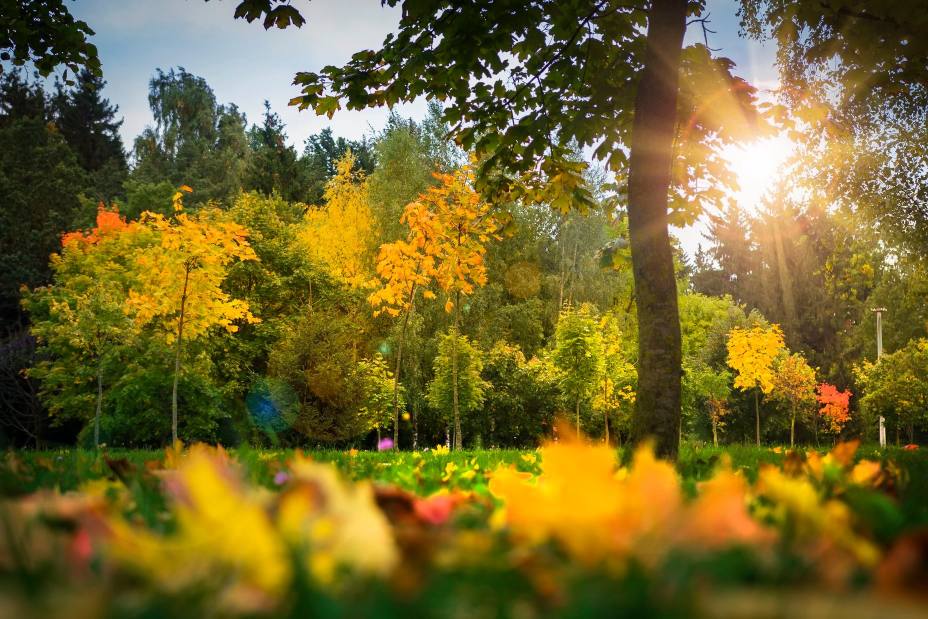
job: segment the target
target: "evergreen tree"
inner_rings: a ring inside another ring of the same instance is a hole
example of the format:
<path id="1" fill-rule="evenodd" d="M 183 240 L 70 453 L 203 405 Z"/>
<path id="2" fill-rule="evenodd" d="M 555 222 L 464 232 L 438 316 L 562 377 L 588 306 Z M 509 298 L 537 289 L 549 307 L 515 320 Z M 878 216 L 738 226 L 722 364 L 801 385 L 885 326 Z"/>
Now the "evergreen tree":
<path id="1" fill-rule="evenodd" d="M 102 78 L 84 69 L 78 76 L 74 87 L 66 91 L 60 82 L 52 102 L 56 126 L 75 153 L 79 164 L 91 176 L 93 199 L 107 203 L 124 193 L 122 187 L 128 173 L 125 150 L 119 132 L 123 121 L 117 119 L 118 108 L 101 94 L 106 83 Z"/>
<path id="2" fill-rule="evenodd" d="M 158 69 L 149 86 L 149 102 L 155 122 L 155 127 L 147 127 L 135 141 L 134 150 L 136 165 L 132 175 L 134 180 L 146 183 L 158 183 L 168 179 L 174 186 L 185 185 L 193 186 L 194 192 L 186 202 L 188 206 L 202 204 L 210 200 L 229 200 L 240 190 L 248 152 L 245 131 L 246 119 L 235 105 L 218 105 L 214 93 L 205 80 L 180 67 L 166 72 Z"/>
<path id="3" fill-rule="evenodd" d="M 270 195 L 275 191 L 288 201 L 305 201 L 306 184 L 305 177 L 305 165 L 301 165 L 297 152 L 293 147 L 286 144 L 285 126 L 278 115 L 273 112 L 269 102 L 264 101 L 265 110 L 262 125 L 253 125 L 247 134 L 251 154 L 245 171 L 244 188 Z"/>

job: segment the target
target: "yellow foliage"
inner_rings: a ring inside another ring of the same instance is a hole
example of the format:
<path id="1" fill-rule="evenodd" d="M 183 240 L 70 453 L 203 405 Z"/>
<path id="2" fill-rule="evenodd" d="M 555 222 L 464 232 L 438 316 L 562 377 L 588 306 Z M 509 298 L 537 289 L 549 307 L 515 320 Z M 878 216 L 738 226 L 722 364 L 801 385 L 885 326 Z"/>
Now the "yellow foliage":
<path id="1" fill-rule="evenodd" d="M 695 549 L 739 543 L 761 543 L 771 539 L 769 534 L 747 512 L 747 484 L 737 474 L 726 470 L 705 484 L 700 498 L 689 504 L 685 504 L 678 474 L 670 463 L 656 459 L 649 446 L 638 448 L 629 469 L 616 469 L 615 451 L 605 446 L 593 445 L 574 439 L 547 445 L 541 449 L 541 475 L 536 479 L 511 467 L 501 467 L 494 472 L 490 482 L 490 492 L 504 503 L 495 521 L 507 524 L 516 536 L 530 543 L 539 543 L 552 539 L 560 543 L 574 557 L 587 564 L 619 560 L 634 556 L 646 560 L 658 559 L 674 542 L 691 546 Z"/>
<path id="2" fill-rule="evenodd" d="M 367 183 L 361 174 L 353 171 L 356 159 L 349 150 L 338 162 L 336 175 L 327 183 L 324 195 L 325 205 L 308 210 L 300 235 L 300 239 L 311 259 L 322 264 L 334 278 L 351 288 L 364 289 L 374 286 L 371 269 L 375 228 L 374 219 L 368 201 Z"/>
<path id="3" fill-rule="evenodd" d="M 472 294 L 476 287 L 484 285 L 488 279 L 484 262 L 485 242 L 498 237 L 499 223 L 490 213 L 490 208 L 473 189 L 473 173 L 467 166 L 452 174 L 434 174 L 439 184 L 430 188 L 405 207 L 401 221 L 410 228 L 406 239 L 382 245 L 378 254 L 376 270 L 382 286 L 368 297 L 377 314 L 384 313 L 396 316 L 409 310 L 414 303 L 417 289 L 422 289 L 424 298 L 434 299 L 436 294 L 426 289 L 434 280 L 449 296 L 444 309 L 449 312 L 454 308 L 453 296 Z"/>
<path id="4" fill-rule="evenodd" d="M 756 326 L 749 329 L 739 328 L 731 329 L 727 343 L 728 363 L 737 373 L 734 382 L 735 387 L 744 390 L 759 387 L 764 394 L 768 394 L 774 389 L 774 361 L 786 349 L 782 331 L 778 325 L 772 325 L 768 327 Z"/>
<path id="5" fill-rule="evenodd" d="M 160 242 L 138 252 L 135 261 L 139 273 L 125 303 L 125 312 L 131 316 L 138 327 L 158 320 L 169 345 L 177 338 L 182 303 L 184 307 L 184 338 L 195 339 L 214 326 L 219 326 L 230 332 L 237 331 L 236 320 L 251 323 L 259 322 L 258 318 L 252 315 L 246 301 L 230 297 L 221 287 L 231 263 L 237 260 L 258 260 L 247 240 L 247 230 L 215 208 L 207 208 L 194 215 L 179 213 L 173 221 L 148 211 L 143 216 L 143 224 L 159 236 Z"/>

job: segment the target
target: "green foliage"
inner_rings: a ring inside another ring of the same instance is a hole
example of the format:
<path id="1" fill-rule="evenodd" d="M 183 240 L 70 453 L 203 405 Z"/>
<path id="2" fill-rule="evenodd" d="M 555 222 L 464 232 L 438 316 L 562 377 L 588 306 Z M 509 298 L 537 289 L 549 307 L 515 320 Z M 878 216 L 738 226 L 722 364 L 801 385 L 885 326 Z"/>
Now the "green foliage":
<path id="1" fill-rule="evenodd" d="M 0 195 L 4 196 L 0 204 L 0 316 L 9 321 L 18 315 L 19 288 L 23 285 L 34 288 L 50 281 L 51 271 L 48 265 L 48 256 L 60 247 L 60 236 L 64 231 L 91 223 L 93 211 L 88 211 L 78 198 L 77 191 L 87 186 L 87 178 L 64 139 L 41 118 L 19 118 L 0 121 Z"/>
<path id="2" fill-rule="evenodd" d="M 605 352 L 603 338 L 595 308 L 587 303 L 576 309 L 569 307 L 562 311 L 555 332 L 552 356 L 552 360 L 559 373 L 559 382 L 566 399 L 575 406 L 578 428 L 580 424 L 580 405 L 590 399 L 596 391 L 599 376 L 603 374 L 605 367 Z"/>
<path id="3" fill-rule="evenodd" d="M 882 415 L 887 419 L 887 429 L 895 430 L 897 438 L 900 430 L 905 432 L 910 443 L 914 440 L 914 429 L 928 427 L 928 399 L 928 339 L 911 340 L 906 346 L 891 354 L 885 354 L 875 363 L 864 362 L 857 369 L 858 383 L 863 395 L 860 399 L 860 408 L 865 417 L 868 434 L 878 427 L 877 418 Z"/>
<path id="4" fill-rule="evenodd" d="M 366 430 L 378 430 L 388 428 L 393 422 L 393 399 L 394 391 L 393 387 L 394 377 L 382 355 L 376 353 L 370 358 L 361 360 L 357 363 L 356 372 L 361 384 L 362 395 L 359 413 L 367 422 Z M 406 405 L 403 391 L 401 387 L 397 397 L 400 410 L 404 410 Z"/>
<path id="5" fill-rule="evenodd" d="M 0 60 L 20 66 L 30 62 L 45 77 L 62 64 L 75 75 L 83 68 L 99 75 L 101 65 L 96 47 L 87 39 L 95 33 L 86 22 L 74 19 L 63 0 L 3 0 L 0 4 L 0 14 L 4 15 L 0 23 Z"/>
<path id="6" fill-rule="evenodd" d="M 462 419 L 472 415 L 484 402 L 488 385 L 481 375 L 483 368 L 483 353 L 465 336 L 460 334 L 452 328 L 450 332 L 440 337 L 437 354 L 434 361 L 434 377 L 429 386 L 428 395 L 429 405 L 447 420 L 451 420 L 453 405 L 453 381 L 452 363 L 455 347 L 457 358 L 457 384 L 458 404 Z"/>
<path id="7" fill-rule="evenodd" d="M 361 412 L 368 403 L 364 400 L 374 392 L 365 390 L 366 378 L 357 371 L 358 361 L 366 356 L 364 348 L 369 336 L 368 330 L 372 328 L 366 305 L 360 300 L 343 299 L 345 313 L 336 306 L 320 306 L 293 319 L 290 323 L 283 326 L 280 340 L 273 346 L 268 361 L 269 376 L 286 381 L 298 395 L 300 408 L 291 429 L 294 434 L 319 442 L 339 442 L 362 437 L 372 428 L 369 412 Z"/>
<path id="8" fill-rule="evenodd" d="M 137 161 L 132 173 L 133 180 L 148 183 L 157 183 L 167 179 L 173 186 L 188 185 L 195 191 L 187 202 L 192 206 L 200 205 L 212 200 L 225 200 L 234 197 L 241 188 L 248 151 L 244 117 L 235 105 L 219 105 L 212 90 L 203 78 L 191 74 L 182 68 L 168 70 L 167 74 L 159 69 L 149 83 L 149 102 L 156 125 L 147 128 L 136 138 L 134 148 Z"/>

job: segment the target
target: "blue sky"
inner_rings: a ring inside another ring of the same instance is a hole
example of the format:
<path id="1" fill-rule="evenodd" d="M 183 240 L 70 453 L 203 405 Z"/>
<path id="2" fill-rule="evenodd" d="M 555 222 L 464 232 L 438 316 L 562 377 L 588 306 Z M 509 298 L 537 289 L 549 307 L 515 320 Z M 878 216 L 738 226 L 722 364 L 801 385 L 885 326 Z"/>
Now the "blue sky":
<path id="1" fill-rule="evenodd" d="M 384 109 L 359 112 L 340 111 L 331 121 L 309 111 L 299 112 L 287 106 L 288 100 L 299 93 L 290 83 L 298 70 L 317 70 L 325 65 L 343 63 L 358 49 L 375 47 L 398 25 L 399 9 L 381 8 L 379 0 L 295 0 L 308 22 L 300 29 L 266 31 L 257 23 L 250 24 L 232 17 L 237 0 L 78 0 L 71 4 L 73 13 L 95 29 L 94 43 L 98 46 L 108 84 L 105 91 L 125 119 L 122 134 L 127 146 L 152 120 L 147 101 L 147 84 L 155 69 L 181 66 L 207 80 L 220 102 L 236 102 L 252 123 L 260 120 L 264 100 L 268 99 L 287 125 L 290 141 L 299 146 L 310 135 L 329 125 L 336 134 L 355 139 L 381 126 L 388 112 Z M 710 26 L 710 45 L 737 62 L 739 74 L 765 88 L 775 81 L 772 48 L 739 38 L 735 3 L 730 0 L 709 0 Z M 425 111 L 424 101 L 399 107 L 400 113 L 419 118 Z M 699 25 L 692 25 L 687 35 L 689 40 L 703 40 Z"/>

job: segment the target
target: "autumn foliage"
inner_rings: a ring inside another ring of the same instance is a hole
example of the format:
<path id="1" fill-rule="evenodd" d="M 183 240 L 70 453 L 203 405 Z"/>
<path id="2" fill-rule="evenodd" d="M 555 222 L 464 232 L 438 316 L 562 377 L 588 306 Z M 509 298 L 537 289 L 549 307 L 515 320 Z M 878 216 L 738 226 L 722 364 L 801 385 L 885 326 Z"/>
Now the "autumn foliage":
<path id="1" fill-rule="evenodd" d="M 820 405 L 819 413 L 828 423 L 831 431 L 836 433 L 840 432 L 843 427 L 850 419 L 849 402 L 853 394 L 848 390 L 840 391 L 836 386 L 826 383 L 818 384 L 817 391 L 817 400 Z"/>

